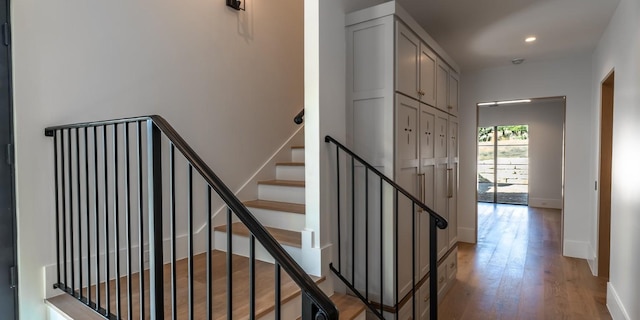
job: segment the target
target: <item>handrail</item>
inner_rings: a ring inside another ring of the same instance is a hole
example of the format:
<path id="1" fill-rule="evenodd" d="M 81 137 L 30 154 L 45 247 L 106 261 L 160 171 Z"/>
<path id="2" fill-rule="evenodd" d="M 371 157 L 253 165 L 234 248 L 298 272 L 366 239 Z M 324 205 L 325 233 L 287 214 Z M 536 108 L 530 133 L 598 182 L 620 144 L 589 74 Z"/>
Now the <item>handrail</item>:
<path id="1" fill-rule="evenodd" d="M 318 308 L 320 312 L 324 313 L 325 319 L 338 319 L 338 310 L 327 295 L 322 291 L 302 268 L 282 247 L 275 239 L 204 161 L 164 118 L 158 115 L 150 115 L 146 116 L 108 120 L 47 127 L 45 131 L 45 136 L 53 136 L 56 130 L 93 127 L 132 122 L 151 120 L 159 130 L 165 134 L 169 141 L 183 154 L 186 159 L 201 175 L 205 182 L 209 184 L 263 246 L 280 266 L 286 271 L 291 278 L 303 291 L 303 302 L 305 297 L 311 300 Z"/>
<path id="2" fill-rule="evenodd" d="M 297 124 L 302 124 L 304 120 L 303 118 L 304 116 L 304 107 L 294 118 L 294 122 Z"/>
<path id="3" fill-rule="evenodd" d="M 411 200 L 418 206 L 427 212 L 431 216 L 435 219 L 437 227 L 441 229 L 446 229 L 448 223 L 445 219 L 430 208 L 425 204 L 396 183 L 359 156 L 330 136 L 328 134 L 325 138 L 325 142 L 329 143 L 330 142 L 336 145 L 345 152 L 360 162 L 372 172 L 373 172 L 401 193 Z"/>

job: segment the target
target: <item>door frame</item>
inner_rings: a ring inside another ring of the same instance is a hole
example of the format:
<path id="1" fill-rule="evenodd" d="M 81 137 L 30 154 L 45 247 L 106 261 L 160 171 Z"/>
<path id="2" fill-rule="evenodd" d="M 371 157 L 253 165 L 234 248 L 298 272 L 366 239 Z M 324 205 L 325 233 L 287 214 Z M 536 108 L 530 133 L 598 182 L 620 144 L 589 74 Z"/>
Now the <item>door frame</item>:
<path id="1" fill-rule="evenodd" d="M 597 272 L 598 276 L 602 277 L 609 278 L 610 248 L 611 224 L 611 193 L 612 171 L 613 125 L 615 75 L 615 70 L 611 70 L 604 78 L 601 82 L 600 118 L 599 139 L 598 179 L 595 187 L 598 194 L 598 233 Z"/>
<path id="2" fill-rule="evenodd" d="M 13 83 L 12 60 L 12 47 L 11 0 L 4 0 L 3 6 L 6 11 L 5 21 L 0 20 L 0 28 L 3 30 L 0 33 L 0 46 L 7 51 L 7 67 L 6 74 L 1 74 L 0 77 L 6 77 L 7 81 L 7 110 L 0 110 L 0 114 L 7 117 L 8 131 L 7 129 L 8 137 L 2 137 L 3 142 L 1 143 L 2 149 L 0 152 L 3 156 L 2 160 L 7 166 L 10 189 L 6 191 L 10 193 L 9 198 L 10 207 L 8 211 L 11 216 L 13 259 L 12 267 L 8 270 L 10 274 L 8 283 L 13 291 L 13 315 L 15 319 L 19 319 L 19 283 L 18 285 L 17 228 L 16 199 L 15 156 L 15 137 L 14 126 Z M 0 312 L 7 312 L 4 310 L 0 310 Z"/>

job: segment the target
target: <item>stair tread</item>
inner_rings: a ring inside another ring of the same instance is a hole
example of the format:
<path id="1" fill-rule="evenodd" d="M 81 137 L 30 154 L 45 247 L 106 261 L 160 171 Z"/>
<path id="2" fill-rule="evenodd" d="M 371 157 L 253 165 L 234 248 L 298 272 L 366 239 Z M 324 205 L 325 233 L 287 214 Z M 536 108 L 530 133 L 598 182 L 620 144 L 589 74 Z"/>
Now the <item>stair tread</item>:
<path id="1" fill-rule="evenodd" d="M 305 181 L 289 180 L 267 180 L 265 181 L 259 181 L 258 184 L 267 185 L 281 186 L 296 187 L 305 187 Z"/>
<path id="2" fill-rule="evenodd" d="M 301 248 L 301 233 L 293 231 L 280 229 L 271 227 L 265 227 L 274 238 L 281 244 L 282 244 L 294 247 Z M 233 234 L 248 237 L 250 233 L 246 226 L 240 222 L 234 222 L 232 228 Z M 226 232 L 227 226 L 225 225 L 215 227 L 215 231 Z"/>
<path id="3" fill-rule="evenodd" d="M 305 204 L 300 204 L 284 202 L 273 201 L 265 200 L 253 200 L 244 202 L 245 206 L 252 208 L 266 209 L 268 210 L 288 212 L 292 213 L 305 214 Z"/>
<path id="4" fill-rule="evenodd" d="M 335 305 L 339 312 L 339 320 L 351 320 L 356 318 L 360 314 L 364 311 L 365 305 L 357 298 L 349 295 L 338 293 L 334 293 L 330 298 Z M 299 316 L 298 320 L 302 319 Z"/>
<path id="5" fill-rule="evenodd" d="M 305 166 L 305 163 L 303 162 L 295 162 L 291 161 L 293 162 L 279 162 L 275 164 L 278 166 Z"/>
<path id="6" fill-rule="evenodd" d="M 232 255 L 233 271 L 233 319 L 247 319 L 249 312 L 249 259 L 238 255 Z M 256 318 L 262 317 L 274 310 L 275 291 L 274 290 L 274 264 L 261 261 L 255 261 L 256 305 Z M 211 251 L 213 294 L 214 319 L 227 319 L 226 310 L 226 305 L 228 294 L 226 290 L 227 277 L 226 266 L 226 253 L 218 250 Z M 206 253 L 193 256 L 194 274 L 194 314 L 196 319 L 203 319 L 206 314 Z M 73 319 L 105 319 L 68 294 L 64 294 L 60 296 L 48 299 L 47 303 L 67 314 Z M 179 318 L 186 318 L 188 314 L 188 258 L 176 261 L 178 309 L 177 313 Z M 300 288 L 283 269 L 281 276 L 281 303 L 284 304 L 300 295 Z M 171 264 L 164 264 L 165 299 L 171 298 Z M 116 287 L 116 281 L 112 280 L 109 284 L 111 292 L 111 310 L 115 310 L 116 299 L 114 294 Z M 171 313 L 171 300 L 166 300 L 164 308 L 166 315 Z M 310 276 L 316 284 L 322 283 L 327 278 Z M 139 297 L 139 287 L 134 285 L 131 292 L 134 297 Z M 139 315 L 138 303 L 133 305 L 133 319 Z M 126 287 L 127 277 L 121 277 L 120 282 L 120 287 Z M 135 272 L 132 276 L 133 283 L 137 283 L 140 274 Z M 122 318 L 127 319 L 127 307 L 122 307 Z M 101 294 L 104 298 L 106 284 L 102 283 L 100 287 Z M 122 304 L 126 306 L 126 294 L 122 294 L 121 298 Z M 91 296 L 95 298 L 95 286 L 91 286 Z M 149 297 L 149 290 L 148 285 L 145 289 L 145 296 Z M 148 303 L 145 309 L 148 316 L 149 308 Z M 148 269 L 143 275 L 148 279 Z M 87 288 L 82 288 L 85 295 Z"/>
<path id="7" fill-rule="evenodd" d="M 291 149 L 304 149 L 304 146 L 292 146 Z"/>

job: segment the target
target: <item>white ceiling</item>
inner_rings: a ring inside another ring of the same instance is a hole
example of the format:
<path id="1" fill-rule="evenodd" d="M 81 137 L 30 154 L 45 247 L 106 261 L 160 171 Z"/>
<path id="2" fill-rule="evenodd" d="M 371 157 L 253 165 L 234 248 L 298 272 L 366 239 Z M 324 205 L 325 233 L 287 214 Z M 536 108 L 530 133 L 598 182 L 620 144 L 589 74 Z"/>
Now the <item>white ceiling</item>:
<path id="1" fill-rule="evenodd" d="M 513 58 L 524 58 L 526 62 L 554 59 L 593 51 L 620 0 L 397 0 L 452 57 L 464 71 L 469 71 L 510 64 Z M 353 10 L 384 2 L 378 0 L 345 0 Z M 530 35 L 534 35 L 539 39 L 533 43 L 525 43 L 524 39 Z"/>

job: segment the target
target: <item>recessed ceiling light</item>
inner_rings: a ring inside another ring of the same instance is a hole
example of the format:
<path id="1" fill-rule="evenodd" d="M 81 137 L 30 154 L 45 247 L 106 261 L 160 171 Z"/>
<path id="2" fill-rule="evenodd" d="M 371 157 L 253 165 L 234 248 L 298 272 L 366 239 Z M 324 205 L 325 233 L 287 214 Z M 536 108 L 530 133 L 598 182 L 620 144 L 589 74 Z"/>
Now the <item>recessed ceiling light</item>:
<path id="1" fill-rule="evenodd" d="M 497 105 L 510 104 L 524 103 L 528 103 L 532 101 L 529 99 L 522 99 L 520 100 L 512 100 L 500 101 L 496 102 Z"/>
<path id="2" fill-rule="evenodd" d="M 530 43 L 535 41 L 538 39 L 534 36 L 529 36 L 531 37 L 528 37 L 524 40 L 528 43 Z"/>

